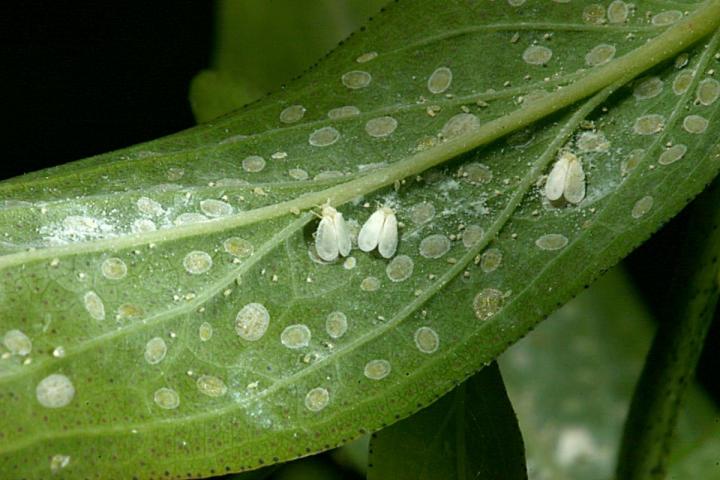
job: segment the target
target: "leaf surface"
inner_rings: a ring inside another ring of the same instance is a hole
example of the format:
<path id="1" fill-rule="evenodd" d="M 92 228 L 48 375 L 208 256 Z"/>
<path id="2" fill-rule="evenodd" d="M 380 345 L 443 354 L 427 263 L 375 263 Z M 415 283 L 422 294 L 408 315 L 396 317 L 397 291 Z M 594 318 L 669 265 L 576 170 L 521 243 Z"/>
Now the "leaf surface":
<path id="1" fill-rule="evenodd" d="M 374 434 L 370 446 L 368 480 L 396 479 L 401 480 L 429 480 L 443 478 L 463 480 L 479 478 L 527 479 L 523 444 L 516 417 L 507 395 L 497 364 L 493 362 L 482 370 L 429 407 Z"/>
<path id="2" fill-rule="evenodd" d="M 428 0 L 396 4 L 287 89 L 217 121 L 153 142 L 1 182 L 0 188 L 0 329 L 5 348 L 0 364 L 0 397 L 7 413 L 0 418 L 0 471 L 27 478 L 135 475 L 139 478 L 203 476 L 247 470 L 325 450 L 415 412 L 479 369 L 680 210 L 718 172 L 718 105 L 713 94 L 696 103 L 697 92 L 716 62 L 717 36 L 693 44 L 716 27 L 720 2 L 685 4 L 683 10 L 704 9 L 668 27 L 664 3 L 638 2 L 624 23 L 598 23 L 598 12 L 576 2 L 444 2 L 441 9 Z M 397 261 L 353 249 L 351 259 L 322 263 L 314 251 L 315 216 L 308 210 L 328 200 L 339 208 L 354 233 L 380 203 L 393 208 L 401 224 Z M 544 199 L 542 178 L 562 149 L 576 153 L 586 170 L 586 197 L 578 204 L 552 206 Z M 669 144 L 686 146 L 687 151 L 672 163 L 658 162 Z M 601 43 L 616 47 L 615 60 L 594 67 Z M 647 75 L 653 83 L 620 84 L 665 60 Z M 261 325 L 267 312 L 267 329 L 236 328 L 238 319 Z"/>

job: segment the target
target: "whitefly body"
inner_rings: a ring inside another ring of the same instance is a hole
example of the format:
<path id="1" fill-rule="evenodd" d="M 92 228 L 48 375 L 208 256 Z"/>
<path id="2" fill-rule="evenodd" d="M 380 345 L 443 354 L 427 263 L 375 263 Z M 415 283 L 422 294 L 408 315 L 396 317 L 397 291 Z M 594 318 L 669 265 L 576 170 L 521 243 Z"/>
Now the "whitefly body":
<path id="1" fill-rule="evenodd" d="M 545 196 L 552 202 L 559 202 L 563 199 L 568 202 L 574 204 L 580 203 L 584 199 L 586 192 L 586 186 L 585 175 L 582 164 L 576 155 L 569 152 L 563 152 L 554 165 L 547 179 L 545 186 Z"/>
<path id="2" fill-rule="evenodd" d="M 337 259 L 339 255 L 348 256 L 351 249 L 351 241 L 349 231 L 341 213 L 329 205 L 324 205 L 321 211 L 321 219 L 318 226 L 315 237 L 315 243 L 317 254 L 322 260 L 329 261 L 333 261 Z"/>
<path id="3" fill-rule="evenodd" d="M 385 258 L 390 258 L 396 253 L 398 242 L 398 232 L 397 219 L 394 211 L 387 207 L 383 207 L 376 210 L 365 223 L 360 230 L 358 237 L 358 247 L 365 252 L 370 252 L 377 247 L 379 254 Z"/>

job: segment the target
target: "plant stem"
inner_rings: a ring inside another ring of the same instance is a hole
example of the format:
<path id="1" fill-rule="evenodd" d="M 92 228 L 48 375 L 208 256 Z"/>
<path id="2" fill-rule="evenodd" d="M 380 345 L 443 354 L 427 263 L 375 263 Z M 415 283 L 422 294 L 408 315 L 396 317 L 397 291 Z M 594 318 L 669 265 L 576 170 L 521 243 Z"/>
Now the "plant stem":
<path id="1" fill-rule="evenodd" d="M 677 270 L 670 291 L 675 292 L 674 306 L 669 310 L 668 318 L 664 318 L 657 332 L 636 388 L 626 422 L 618 461 L 617 476 L 618 480 L 658 480 L 665 477 L 668 457 L 677 417 L 688 384 L 692 377 L 711 323 L 720 290 L 718 262 L 720 250 L 720 181 L 716 179 L 711 188 L 700 197 L 690 209 L 689 220 L 692 230 L 683 247 Z"/>

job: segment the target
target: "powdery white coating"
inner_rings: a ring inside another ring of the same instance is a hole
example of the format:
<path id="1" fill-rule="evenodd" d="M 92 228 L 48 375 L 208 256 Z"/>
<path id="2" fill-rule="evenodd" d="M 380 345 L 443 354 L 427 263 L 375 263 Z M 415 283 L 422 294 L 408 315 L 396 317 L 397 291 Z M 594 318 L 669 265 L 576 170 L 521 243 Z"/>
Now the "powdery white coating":
<path id="1" fill-rule="evenodd" d="M 515 7 L 516 7 L 520 6 L 524 4 L 526 0 L 507 0 L 509 5 Z"/>
<path id="2" fill-rule="evenodd" d="M 364 374 L 368 379 L 375 380 L 379 380 L 383 379 L 389 375 L 391 371 L 391 364 L 387 360 L 383 359 L 375 359 L 366 363 L 364 370 Z"/>
<path id="3" fill-rule="evenodd" d="M 697 115 L 689 115 L 684 118 L 683 123 L 683 129 L 689 133 L 694 134 L 701 134 L 705 132 L 709 124 L 708 120 L 701 116 Z"/>
<path id="4" fill-rule="evenodd" d="M 638 219 L 642 217 L 648 213 L 651 209 L 654 203 L 654 200 L 652 196 L 644 196 L 635 203 L 632 209 L 631 214 L 632 218 Z"/>
<path id="5" fill-rule="evenodd" d="M 720 96 L 720 82 L 712 78 L 706 78 L 701 81 L 698 86 L 696 99 L 698 103 L 704 106 L 711 106 Z"/>
<path id="6" fill-rule="evenodd" d="M 362 54 L 356 58 L 356 62 L 359 63 L 366 63 L 374 59 L 378 56 L 378 52 L 374 51 L 370 51 Z"/>
<path id="7" fill-rule="evenodd" d="M 32 341 L 26 334 L 19 330 L 14 329 L 5 333 L 3 340 L 3 344 L 12 355 L 26 356 L 30 354 L 32 350 Z"/>
<path id="8" fill-rule="evenodd" d="M 433 234 L 424 238 L 420 243 L 419 249 L 420 255 L 426 258 L 434 259 L 439 258 L 446 254 L 451 249 L 451 243 L 447 236 L 440 234 Z"/>
<path id="9" fill-rule="evenodd" d="M 214 218 L 230 215 L 233 213 L 233 207 L 229 204 L 223 201 L 214 199 L 205 199 L 200 202 L 200 209 L 203 213 L 209 217 Z"/>
<path id="10" fill-rule="evenodd" d="M 327 334 L 333 339 L 337 339 L 343 336 L 346 332 L 348 328 L 348 324 L 347 317 L 343 312 L 338 311 L 334 311 L 327 315 L 325 325 Z"/>
<path id="11" fill-rule="evenodd" d="M 396 253 L 398 242 L 398 232 L 397 219 L 394 211 L 387 207 L 383 207 L 376 210 L 363 225 L 358 235 L 358 247 L 365 252 L 369 252 L 377 248 L 380 255 L 386 258 L 390 258 Z"/>
<path id="12" fill-rule="evenodd" d="M 431 354 L 437 351 L 439 347 L 440 341 L 438 334 L 430 327 L 423 326 L 417 329 L 414 334 L 414 342 L 419 351 L 427 354 Z"/>
<path id="13" fill-rule="evenodd" d="M 629 10 L 628 6 L 624 1 L 620 0 L 615 0 L 611 2 L 607 9 L 607 14 L 608 22 L 612 24 L 618 24 L 626 22 L 629 15 Z"/>
<path id="14" fill-rule="evenodd" d="M 485 288 L 476 295 L 473 302 L 473 307 L 476 317 L 481 320 L 485 320 L 493 316 L 501 309 L 504 302 L 504 296 L 502 292 L 493 288 Z"/>
<path id="15" fill-rule="evenodd" d="M 147 215 L 151 215 L 156 216 L 161 215 L 164 211 L 160 203 L 147 197 L 143 197 L 138 198 L 136 202 L 137 207 L 140 212 Z"/>
<path id="16" fill-rule="evenodd" d="M 201 251 L 192 251 L 185 256 L 183 260 L 183 266 L 187 272 L 194 275 L 203 274 L 209 271 L 213 265 L 213 261 L 208 253 Z"/>
<path id="17" fill-rule="evenodd" d="M 269 325 L 270 317 L 269 313 L 264 305 L 259 303 L 249 303 L 242 308 L 238 313 L 235 320 L 235 329 L 238 335 L 245 340 L 252 341 L 256 341 L 263 337 L 266 332 Z"/>
<path id="18" fill-rule="evenodd" d="M 315 245 L 318 255 L 322 260 L 329 261 L 334 261 L 340 254 L 344 257 L 349 255 L 351 248 L 351 240 L 349 231 L 341 213 L 329 205 L 323 205 L 321 212 L 321 218 L 315 236 Z"/>
<path id="19" fill-rule="evenodd" d="M 361 112 L 358 107 L 352 105 L 348 105 L 331 109 L 327 114 L 328 118 L 333 120 L 346 118 L 354 116 L 359 115 Z"/>
<path id="20" fill-rule="evenodd" d="M 501 265 L 503 257 L 502 253 L 499 249 L 495 248 L 490 248 L 483 253 L 481 257 L 480 268 L 486 273 L 490 273 L 496 270 Z"/>
<path id="21" fill-rule="evenodd" d="M 163 338 L 159 337 L 154 337 L 147 342 L 145 347 L 144 356 L 145 361 L 150 364 L 153 365 L 160 363 L 165 357 L 167 353 L 167 347 L 166 343 Z"/>
<path id="22" fill-rule="evenodd" d="M 599 131 L 585 131 L 580 134 L 577 140 L 576 144 L 579 150 L 583 152 L 606 152 L 610 147 L 610 143 L 603 132 Z"/>
<path id="23" fill-rule="evenodd" d="M 138 219 L 133 222 L 131 229 L 135 233 L 141 233 L 154 231 L 157 229 L 156 225 L 152 220 L 148 219 Z"/>
<path id="24" fill-rule="evenodd" d="M 545 196 L 552 202 L 556 202 L 563 198 L 568 202 L 574 204 L 578 204 L 584 199 L 586 191 L 584 170 L 580 161 L 575 155 L 569 152 L 563 152 L 554 165 L 547 179 L 545 186 Z"/>
<path id="25" fill-rule="evenodd" d="M 248 241 L 240 237 L 231 237 L 223 241 L 223 247 L 226 252 L 236 257 L 241 258 L 245 258 L 250 256 L 253 254 L 254 248 L 252 244 Z"/>
<path id="26" fill-rule="evenodd" d="M 493 178 L 493 174 L 490 168 L 485 164 L 477 162 L 472 162 L 462 166 L 460 170 L 460 174 L 463 179 L 464 180 L 474 185 L 478 185 L 490 182 Z"/>
<path id="27" fill-rule="evenodd" d="M 558 250 L 564 248 L 568 243 L 568 238 L 561 234 L 552 234 L 545 234 L 536 239 L 535 244 L 539 249 L 550 251 Z"/>
<path id="28" fill-rule="evenodd" d="M 683 17 L 683 13 L 678 10 L 671 10 L 663 12 L 657 14 L 652 17 L 652 24 L 656 26 L 665 26 L 670 25 L 678 21 Z"/>
<path id="29" fill-rule="evenodd" d="M 634 84 L 633 95 L 639 100 L 643 100 L 653 98 L 662 93 L 664 83 L 657 75 L 652 77 L 647 77 L 637 80 Z"/>
<path id="30" fill-rule="evenodd" d="M 683 144 L 676 144 L 662 152 L 658 159 L 658 163 L 662 165 L 668 165 L 673 163 L 681 159 L 686 154 L 687 150 L 687 146 Z"/>
<path id="31" fill-rule="evenodd" d="M 398 255 L 386 266 L 386 274 L 389 279 L 394 282 L 401 282 L 409 279 L 412 275 L 414 268 L 414 262 L 408 255 Z"/>
<path id="32" fill-rule="evenodd" d="M 467 248 L 471 248 L 477 244 L 481 240 L 485 233 L 483 228 L 478 225 L 473 224 L 467 226 L 464 230 L 462 235 L 462 239 L 463 245 Z"/>
<path id="33" fill-rule="evenodd" d="M 324 388 L 320 387 L 316 387 L 311 390 L 307 393 L 304 401 L 306 408 L 313 412 L 317 412 L 322 410 L 328 405 L 330 398 L 328 390 Z"/>
<path id="34" fill-rule="evenodd" d="M 282 110 L 279 116 L 280 121 L 284 123 L 294 123 L 299 121 L 303 118 L 306 111 L 305 107 L 301 105 L 291 105 Z"/>
<path id="35" fill-rule="evenodd" d="M 323 171 L 317 174 L 313 179 L 317 181 L 332 179 L 344 176 L 344 173 L 340 171 L 334 170 L 326 170 L 328 171 Z"/>
<path id="36" fill-rule="evenodd" d="M 674 80 L 672 86 L 673 92 L 677 95 L 681 95 L 685 93 L 688 89 L 692 83 L 694 76 L 694 71 L 690 70 L 685 70 L 677 74 Z"/>
<path id="37" fill-rule="evenodd" d="M 292 178 L 296 180 L 300 180 L 301 181 L 306 180 L 310 177 L 309 176 L 308 172 L 303 169 L 297 168 L 293 168 L 288 170 L 288 175 Z"/>
<path id="38" fill-rule="evenodd" d="M 553 54 L 552 50 L 546 47 L 536 45 L 532 45 L 526 49 L 523 54 L 522 57 L 525 62 L 531 65 L 544 65 L 548 63 L 551 59 Z"/>
<path id="39" fill-rule="evenodd" d="M 201 375 L 196 381 L 196 385 L 199 391 L 203 394 L 212 397 L 219 397 L 225 395 L 227 392 L 227 387 L 223 380 L 217 377 L 209 375 Z"/>
<path id="40" fill-rule="evenodd" d="M 586 54 L 585 59 L 587 65 L 593 67 L 603 65 L 611 61 L 614 57 L 616 53 L 616 48 L 614 45 L 606 44 L 599 44 Z"/>
<path id="41" fill-rule="evenodd" d="M 187 212 L 179 215 L 175 218 L 174 223 L 176 225 L 181 225 L 198 223 L 203 222 L 208 220 L 206 216 L 202 214 L 195 212 Z"/>
<path id="42" fill-rule="evenodd" d="M 303 348 L 308 346 L 312 336 L 309 328 L 303 324 L 296 324 L 286 327 L 281 333 L 280 337 L 282 345 L 288 348 L 293 349 Z"/>
<path id="43" fill-rule="evenodd" d="M 453 77 L 452 71 L 447 67 L 439 67 L 429 76 L 427 83 L 427 87 L 431 94 L 436 94 L 444 93 L 451 85 Z"/>
<path id="44" fill-rule="evenodd" d="M 167 409 L 174 409 L 178 407 L 180 403 L 180 399 L 178 394 L 174 389 L 163 387 L 156 390 L 153 396 L 154 401 L 160 408 Z"/>
<path id="45" fill-rule="evenodd" d="M 75 395 L 75 390 L 74 386 L 68 377 L 62 374 L 51 374 L 40 381 L 36 387 L 36 399 L 41 405 L 47 408 L 61 408 L 70 404 Z"/>
<path id="46" fill-rule="evenodd" d="M 213 328 L 211 324 L 207 322 L 203 322 L 198 329 L 198 335 L 201 341 L 205 342 L 211 339 L 213 334 Z"/>
<path id="47" fill-rule="evenodd" d="M 448 140 L 476 130 L 480 127 L 480 121 L 476 115 L 468 113 L 459 113 L 450 118 L 444 125 L 441 130 L 442 137 Z"/>
<path id="48" fill-rule="evenodd" d="M 368 72 L 357 70 L 346 73 L 342 75 L 341 80 L 344 86 L 350 89 L 361 89 L 366 87 L 370 84 L 372 80 L 372 76 Z"/>
<path id="49" fill-rule="evenodd" d="M 335 128 L 328 126 L 316 130 L 312 132 L 309 136 L 308 141 L 310 145 L 318 147 L 324 147 L 329 146 L 337 142 L 340 138 L 340 134 Z"/>
<path id="50" fill-rule="evenodd" d="M 127 267 L 125 263 L 122 259 L 116 257 L 112 257 L 104 260 L 101 266 L 101 272 L 104 277 L 110 280 L 119 280 L 125 277 L 127 273 Z"/>
<path id="51" fill-rule="evenodd" d="M 102 300 L 94 291 L 89 291 L 84 294 L 83 299 L 84 305 L 90 316 L 96 320 L 105 320 L 105 308 L 104 304 Z"/>
<path id="52" fill-rule="evenodd" d="M 372 292 L 376 291 L 380 288 L 381 284 L 379 279 L 373 276 L 368 276 L 361 281 L 360 287 L 363 291 Z"/>
<path id="53" fill-rule="evenodd" d="M 383 116 L 368 120 L 365 125 L 365 130 L 368 135 L 375 138 L 382 138 L 391 135 L 396 129 L 398 125 L 397 120 L 390 116 Z"/>
<path id="54" fill-rule="evenodd" d="M 605 23 L 605 17 L 606 11 L 603 5 L 597 4 L 590 4 L 584 8 L 582 15 L 584 23 L 600 25 Z"/>
<path id="55" fill-rule="evenodd" d="M 409 217 L 412 222 L 418 225 L 420 225 L 428 222 L 434 218 L 436 212 L 435 208 L 433 204 L 429 202 L 422 202 L 412 206 L 409 211 Z"/>
<path id="56" fill-rule="evenodd" d="M 60 454 L 56 454 L 51 458 L 50 463 L 50 468 L 52 475 L 57 473 L 64 468 L 66 468 L 70 463 L 71 457 L 67 455 Z"/>
<path id="57" fill-rule="evenodd" d="M 644 115 L 637 118 L 634 123 L 633 128 L 634 133 L 641 135 L 652 135 L 662 131 L 665 125 L 665 117 L 658 114 L 647 114 L 649 115 Z"/>
<path id="58" fill-rule="evenodd" d="M 265 160 L 262 156 L 256 155 L 251 155 L 242 160 L 242 165 L 243 169 L 248 172 L 252 173 L 256 173 L 261 171 L 265 168 L 266 164 Z"/>

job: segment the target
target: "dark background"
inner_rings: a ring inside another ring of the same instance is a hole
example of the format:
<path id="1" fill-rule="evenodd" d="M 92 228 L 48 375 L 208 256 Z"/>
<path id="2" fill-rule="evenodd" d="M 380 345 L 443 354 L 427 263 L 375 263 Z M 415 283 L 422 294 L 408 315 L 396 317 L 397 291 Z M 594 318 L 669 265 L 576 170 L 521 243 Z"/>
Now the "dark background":
<path id="1" fill-rule="evenodd" d="M 212 45 L 213 1 L 176 0 L 172 2 L 127 2 L 107 1 L 85 2 L 41 1 L 3 2 L 0 11 L 0 84 L 3 120 L 0 178 L 5 178 L 101 153 L 159 137 L 192 126 L 194 121 L 188 102 L 188 87 L 193 76 L 208 65 Z"/>
<path id="2" fill-rule="evenodd" d="M 3 119 L 0 178 L 6 178 L 149 140 L 190 127 L 194 122 L 187 97 L 189 82 L 196 73 L 209 66 L 212 44 L 213 2 L 178 0 L 170 2 L 73 2 L 70 9 L 61 2 L 4 2 L 0 9 L 0 87 Z M 684 234 L 690 226 L 682 216 L 668 225 L 648 243 L 631 255 L 627 262 L 641 292 L 659 318 L 664 315 L 662 298 L 669 296 L 667 279 L 672 275 L 672 261 L 681 247 Z M 707 340 L 699 374 L 702 382 L 720 402 L 720 377 L 717 373 L 720 354 L 720 323 L 717 319 Z"/>

